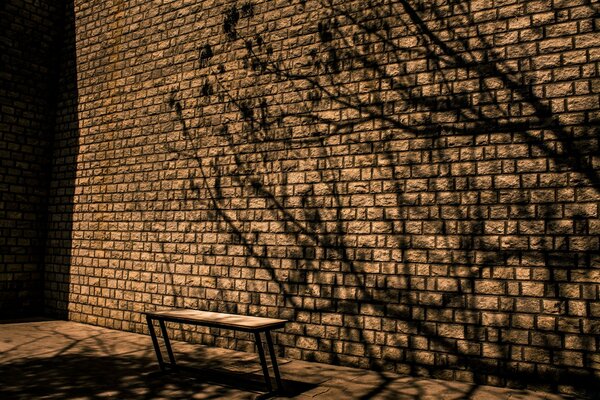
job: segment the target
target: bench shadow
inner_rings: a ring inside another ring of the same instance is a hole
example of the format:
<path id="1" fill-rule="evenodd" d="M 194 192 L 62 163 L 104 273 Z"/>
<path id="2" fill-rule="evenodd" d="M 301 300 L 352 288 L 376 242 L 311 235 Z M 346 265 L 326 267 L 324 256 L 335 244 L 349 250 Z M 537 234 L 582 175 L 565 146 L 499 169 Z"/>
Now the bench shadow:
<path id="1" fill-rule="evenodd" d="M 283 390 L 277 391 L 267 392 L 264 378 L 261 372 L 248 372 L 231 370 L 226 367 L 213 367 L 207 368 L 203 366 L 185 365 L 178 365 L 176 369 L 173 369 L 166 372 L 157 372 L 153 375 L 160 379 L 160 376 L 177 376 L 178 379 L 192 379 L 207 384 L 233 388 L 239 390 L 256 393 L 257 395 L 256 399 L 265 399 L 275 396 L 294 397 L 317 387 L 319 383 L 304 382 L 296 380 L 282 378 Z M 274 389 L 277 385 L 272 378 L 271 381 Z"/>

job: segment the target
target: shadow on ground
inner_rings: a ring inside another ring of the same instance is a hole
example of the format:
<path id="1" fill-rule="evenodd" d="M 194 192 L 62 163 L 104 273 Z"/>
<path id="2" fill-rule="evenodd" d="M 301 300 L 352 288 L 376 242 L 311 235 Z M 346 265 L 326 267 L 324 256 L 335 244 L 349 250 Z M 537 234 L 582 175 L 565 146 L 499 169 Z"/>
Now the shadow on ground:
<path id="1" fill-rule="evenodd" d="M 31 399 L 35 398 L 54 399 L 101 399 L 108 398 L 131 399 L 189 399 L 193 398 L 204 399 L 223 398 L 252 399 L 269 397 L 264 388 L 264 382 L 259 374 L 230 371 L 216 368 L 212 365 L 208 368 L 183 367 L 177 372 L 165 373 L 158 371 L 153 360 L 125 355 L 99 357 L 95 355 L 68 354 L 46 359 L 37 358 L 22 360 L 12 363 L 0 365 L 0 373 L 3 383 L 0 387 L 0 399 Z M 315 386 L 286 380 L 286 395 L 296 395 Z"/>
<path id="2" fill-rule="evenodd" d="M 43 321 L 0 325 L 0 399 L 175 399 L 259 399 L 267 397 L 322 400 L 337 399 L 421 400 L 518 400 L 563 400 L 568 397 L 555 394 L 414 377 L 296 360 L 281 359 L 279 363 L 285 389 L 283 393 L 274 395 L 266 393 L 261 368 L 256 354 L 173 341 L 173 348 L 180 370 L 172 373 L 163 373 L 159 371 L 149 337 L 137 334 L 113 330 L 68 321 Z"/>

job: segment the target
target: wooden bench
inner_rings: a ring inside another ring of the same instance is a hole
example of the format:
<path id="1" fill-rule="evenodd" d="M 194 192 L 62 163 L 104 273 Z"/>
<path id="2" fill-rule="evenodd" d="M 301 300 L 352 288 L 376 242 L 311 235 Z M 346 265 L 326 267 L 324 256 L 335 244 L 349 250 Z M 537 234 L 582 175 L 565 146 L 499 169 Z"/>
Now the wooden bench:
<path id="1" fill-rule="evenodd" d="M 282 385 L 276 358 L 270 333 L 272 329 L 284 328 L 287 320 L 249 316 L 185 309 L 174 309 L 166 311 L 145 312 L 147 323 L 160 368 L 164 371 L 167 367 L 176 368 L 176 362 L 167 333 L 165 322 L 172 322 L 249 332 L 254 334 L 257 348 L 267 388 L 271 393 L 272 387 L 265 355 L 260 333 L 264 333 L 278 390 L 282 391 Z M 158 321 L 170 363 L 166 363 L 163 359 L 153 324 L 154 320 Z"/>

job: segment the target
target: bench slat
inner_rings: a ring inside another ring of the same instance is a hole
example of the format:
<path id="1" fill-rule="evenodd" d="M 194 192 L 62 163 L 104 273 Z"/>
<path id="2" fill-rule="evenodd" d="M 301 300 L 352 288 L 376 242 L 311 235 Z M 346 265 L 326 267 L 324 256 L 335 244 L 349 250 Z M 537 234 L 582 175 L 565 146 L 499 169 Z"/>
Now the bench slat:
<path id="1" fill-rule="evenodd" d="M 224 328 L 254 332 L 284 327 L 287 321 L 286 320 L 261 317 L 247 316 L 187 309 L 173 309 L 173 310 L 146 312 L 144 313 L 154 319 L 161 319 L 165 321 L 187 323 L 219 328 Z"/>

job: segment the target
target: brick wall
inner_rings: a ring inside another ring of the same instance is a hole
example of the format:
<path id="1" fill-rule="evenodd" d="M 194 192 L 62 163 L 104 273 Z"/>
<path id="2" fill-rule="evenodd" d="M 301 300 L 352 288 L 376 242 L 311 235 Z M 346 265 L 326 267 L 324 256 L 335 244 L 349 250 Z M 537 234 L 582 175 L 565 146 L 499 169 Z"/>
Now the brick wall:
<path id="1" fill-rule="evenodd" d="M 63 234 L 47 285 L 52 307 L 78 321 L 140 332 L 145 330 L 140 311 L 178 306 L 286 318 L 293 322 L 275 338 L 282 356 L 498 385 L 531 385 L 578 393 L 598 384 L 599 283 L 599 193 L 598 134 L 599 102 L 597 6 L 587 1 L 325 1 L 175 1 L 75 1 L 79 141 L 64 140 L 55 151 L 71 155 L 61 161 L 66 172 L 72 158 L 73 181 L 53 182 L 52 202 L 72 191 L 72 210 L 62 213 L 72 230 L 50 229 L 50 239 Z M 175 335 L 227 347 L 252 348 L 247 336 L 200 330 Z"/>
<path id="2" fill-rule="evenodd" d="M 38 314 L 42 312 L 42 290 L 45 220 L 49 160 L 53 125 L 52 118 L 54 111 L 53 86 L 58 33 L 56 25 L 59 15 L 54 1 L 5 0 L 0 7 L 0 213 L 0 317 L 10 317 L 18 315 Z"/>

